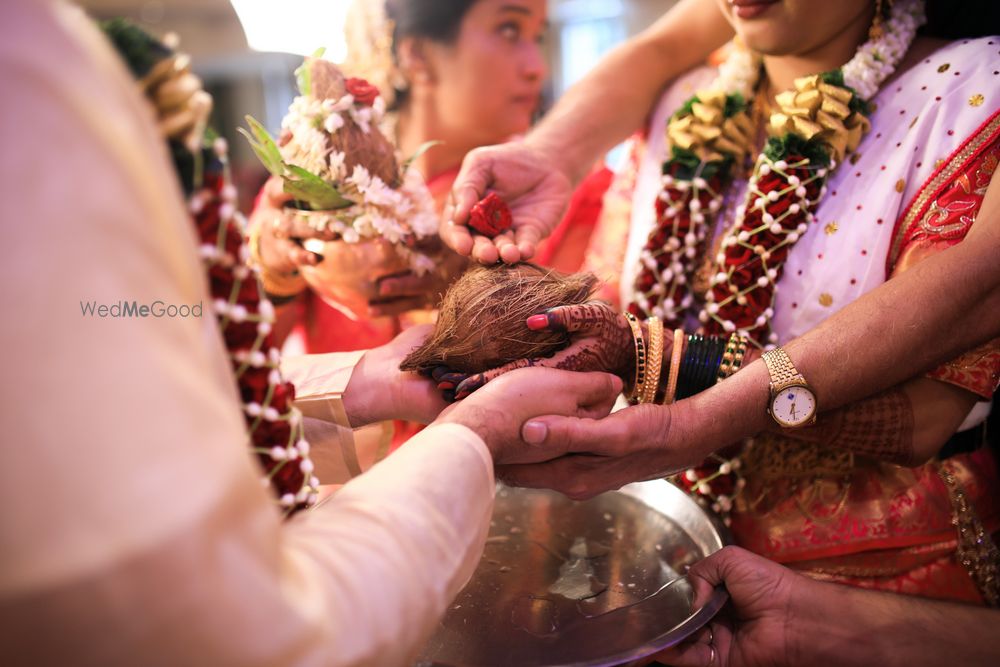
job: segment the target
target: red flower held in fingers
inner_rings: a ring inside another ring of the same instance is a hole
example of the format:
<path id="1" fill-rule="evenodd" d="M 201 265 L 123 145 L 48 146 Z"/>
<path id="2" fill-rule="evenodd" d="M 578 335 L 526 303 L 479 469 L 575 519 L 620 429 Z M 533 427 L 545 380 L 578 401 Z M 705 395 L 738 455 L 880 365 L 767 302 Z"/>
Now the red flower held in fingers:
<path id="1" fill-rule="evenodd" d="M 477 232 L 485 236 L 492 238 L 511 227 L 512 223 L 512 214 L 505 202 L 494 193 L 490 193 L 473 207 L 470 213 L 469 226 Z"/>

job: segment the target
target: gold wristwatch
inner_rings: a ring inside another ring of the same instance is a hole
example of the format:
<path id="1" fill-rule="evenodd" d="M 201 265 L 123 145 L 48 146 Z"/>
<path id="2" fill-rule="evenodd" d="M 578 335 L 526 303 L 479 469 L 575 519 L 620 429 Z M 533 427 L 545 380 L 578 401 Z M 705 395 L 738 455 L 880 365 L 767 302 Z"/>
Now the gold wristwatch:
<path id="1" fill-rule="evenodd" d="M 763 359 L 767 367 L 770 378 L 770 399 L 768 412 L 778 425 L 784 428 L 796 428 L 812 424 L 816 421 L 817 405 L 815 393 L 795 367 L 785 352 L 780 347 L 763 353 Z"/>

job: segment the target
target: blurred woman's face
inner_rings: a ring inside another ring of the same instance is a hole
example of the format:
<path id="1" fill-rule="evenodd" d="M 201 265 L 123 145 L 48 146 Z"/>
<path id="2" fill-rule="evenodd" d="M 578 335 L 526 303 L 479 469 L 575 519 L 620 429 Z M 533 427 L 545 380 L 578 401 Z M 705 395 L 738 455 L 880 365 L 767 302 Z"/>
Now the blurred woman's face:
<path id="1" fill-rule="evenodd" d="M 547 26 L 546 0 L 477 0 L 464 16 L 457 37 L 452 44 L 432 44 L 432 74 L 434 86 L 435 105 L 445 126 L 461 132 L 481 145 L 501 142 L 528 129 L 540 99 L 541 88 L 547 72 L 541 45 Z"/>
<path id="2" fill-rule="evenodd" d="M 859 23 L 868 26 L 874 14 L 874 0 L 717 0 L 724 15 L 747 46 L 754 51 L 773 56 L 798 56 L 808 54 L 822 47 Z"/>

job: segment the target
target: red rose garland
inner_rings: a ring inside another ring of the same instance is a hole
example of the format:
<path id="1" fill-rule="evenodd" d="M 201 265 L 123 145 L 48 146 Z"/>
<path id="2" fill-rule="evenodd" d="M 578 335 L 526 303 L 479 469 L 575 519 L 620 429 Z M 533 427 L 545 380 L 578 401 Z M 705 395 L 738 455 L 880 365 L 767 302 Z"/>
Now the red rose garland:
<path id="1" fill-rule="evenodd" d="M 273 305 L 262 295 L 255 272 L 247 265 L 249 255 L 236 205 L 236 192 L 228 180 L 225 140 L 217 139 L 211 149 L 205 148 L 206 125 L 212 99 L 201 88 L 200 81 L 189 72 L 189 58 L 174 51 L 172 38 L 161 42 L 128 21 L 118 19 L 100 24 L 103 31 L 136 77 L 138 85 L 158 117 L 180 118 L 183 122 L 163 125 L 177 176 L 187 194 L 189 210 L 200 244 L 199 250 L 207 273 L 213 307 L 232 365 L 242 400 L 251 446 L 265 472 L 264 485 L 272 487 L 287 515 L 315 502 L 319 480 L 313 475 L 308 443 L 302 437 L 301 414 L 292 406 L 294 387 L 282 379 L 279 368 L 280 356 L 270 337 L 274 316 Z M 173 98 L 166 106 L 156 91 L 165 86 L 188 91 L 188 97 L 179 101 Z"/>
<path id="2" fill-rule="evenodd" d="M 188 200 L 200 242 L 200 253 L 208 273 L 210 291 L 216 316 L 229 354 L 241 397 L 252 449 L 265 472 L 264 482 L 272 488 L 286 513 L 293 513 L 315 502 L 319 481 L 313 474 L 313 464 L 309 456 L 309 444 L 303 437 L 300 413 L 292 406 L 294 386 L 282 379 L 279 368 L 280 355 L 270 335 L 274 317 L 273 305 L 262 295 L 255 272 L 247 264 L 249 252 L 235 207 L 235 189 L 228 183 L 224 169 L 209 169 L 204 177 L 202 185 Z M 215 149 L 219 160 L 225 161 L 225 141 L 217 140 Z"/>
<path id="3" fill-rule="evenodd" d="M 724 241 L 725 246 L 717 259 L 721 271 L 711 278 L 712 287 L 706 296 L 706 306 L 700 317 L 706 333 L 717 335 L 737 331 L 759 344 L 777 342 L 769 329 L 769 321 L 772 316 L 775 287 L 782 275 L 784 264 L 792 247 L 806 230 L 825 190 L 823 186 L 828 169 L 815 167 L 815 160 L 794 154 L 783 160 L 772 161 L 766 154 L 759 157 L 759 164 L 749 185 L 748 200 L 750 207 L 743 207 L 741 222 Z"/>

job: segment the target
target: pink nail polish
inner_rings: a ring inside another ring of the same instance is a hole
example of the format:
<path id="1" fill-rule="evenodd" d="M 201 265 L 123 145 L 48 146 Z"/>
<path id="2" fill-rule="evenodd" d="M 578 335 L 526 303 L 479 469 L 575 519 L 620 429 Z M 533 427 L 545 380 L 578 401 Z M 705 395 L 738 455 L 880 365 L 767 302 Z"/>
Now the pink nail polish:
<path id="1" fill-rule="evenodd" d="M 535 331 L 547 329 L 548 325 L 548 319 L 547 315 L 541 314 L 529 316 L 526 322 L 528 328 Z"/>

